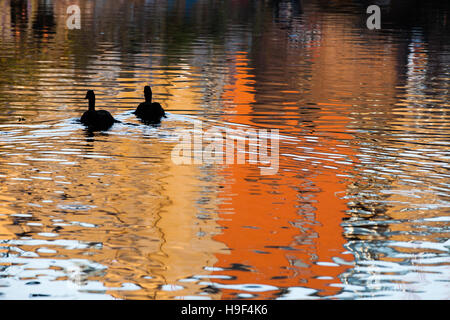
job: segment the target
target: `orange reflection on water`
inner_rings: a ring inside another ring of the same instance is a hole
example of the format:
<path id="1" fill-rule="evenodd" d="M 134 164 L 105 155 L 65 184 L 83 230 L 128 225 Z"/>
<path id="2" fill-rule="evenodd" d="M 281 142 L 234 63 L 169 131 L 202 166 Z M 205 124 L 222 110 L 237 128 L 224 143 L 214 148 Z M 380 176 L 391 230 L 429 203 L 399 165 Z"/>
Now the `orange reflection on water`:
<path id="1" fill-rule="evenodd" d="M 248 165 L 232 165 L 225 167 L 221 172 L 226 182 L 222 195 L 223 201 L 219 208 L 220 214 L 219 224 L 223 227 L 223 233 L 213 238 L 226 244 L 230 250 L 225 254 L 216 254 L 218 260 L 216 267 L 231 268 L 217 273 L 225 273 L 236 278 L 221 283 L 225 286 L 221 299 L 235 298 L 234 290 L 226 289 L 226 285 L 262 284 L 280 287 L 292 287 L 305 286 L 318 289 L 320 295 L 326 296 L 335 294 L 341 289 L 329 285 L 340 281 L 336 278 L 350 267 L 334 264 L 331 268 L 325 263 L 333 263 L 333 258 L 338 257 L 345 260 L 348 256 L 343 255 L 345 241 L 340 224 L 347 208 L 346 201 L 339 198 L 336 193 L 344 191 L 347 187 L 336 174 L 349 168 L 317 169 L 316 165 L 306 163 L 305 167 L 290 171 L 281 171 L 272 176 L 259 176 L 259 167 Z M 241 114 L 235 122 L 252 126 L 254 123 L 252 115 L 252 105 L 255 101 L 253 82 L 248 72 L 249 68 L 242 63 L 247 61 L 244 53 L 240 52 L 234 57 L 235 65 L 229 67 L 235 71 L 235 81 L 226 87 L 224 100 L 230 102 L 225 107 L 229 114 Z M 338 141 L 344 138 L 349 139 L 350 135 L 342 134 L 343 130 L 330 130 L 330 126 L 322 127 L 331 120 L 319 117 L 314 121 L 315 133 L 319 138 L 315 147 L 316 151 L 325 153 L 336 152 Z M 344 116 L 336 116 L 336 129 L 343 129 L 349 119 Z M 274 290 L 258 292 L 258 299 L 274 298 Z M 290 158 L 280 155 L 280 162 L 280 168 L 289 167 Z M 338 148 L 340 154 L 351 156 L 350 148 Z M 248 271 L 236 270 L 236 264 L 243 264 Z M 289 105 L 282 105 L 280 111 L 288 110 Z M 315 173 L 303 174 L 300 169 Z M 290 148 L 282 145 L 279 153 L 283 155 L 283 147 Z M 320 133 L 326 133 L 326 138 L 321 138 Z M 324 102 L 324 109 L 331 104 Z M 234 116 L 225 116 L 226 121 Z M 322 117 L 334 117 L 328 115 Z"/>

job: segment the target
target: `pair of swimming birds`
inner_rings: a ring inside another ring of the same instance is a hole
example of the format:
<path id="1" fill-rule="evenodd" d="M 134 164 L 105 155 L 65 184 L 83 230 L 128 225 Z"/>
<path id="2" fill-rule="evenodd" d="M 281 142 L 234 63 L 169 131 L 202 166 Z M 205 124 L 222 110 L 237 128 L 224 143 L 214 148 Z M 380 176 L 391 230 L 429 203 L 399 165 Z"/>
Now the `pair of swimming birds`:
<path id="1" fill-rule="evenodd" d="M 114 119 L 112 115 L 108 111 L 102 110 L 95 110 L 95 94 L 93 90 L 88 90 L 85 98 L 89 100 L 89 109 L 81 116 L 80 122 L 86 126 L 89 131 L 107 131 L 114 123 L 121 122 Z M 152 102 L 152 91 L 150 86 L 145 86 L 144 91 L 145 101 L 138 106 L 134 113 L 139 118 L 145 123 L 150 124 L 155 124 L 160 122 L 161 118 L 166 117 L 165 112 L 161 105 L 156 102 Z"/>

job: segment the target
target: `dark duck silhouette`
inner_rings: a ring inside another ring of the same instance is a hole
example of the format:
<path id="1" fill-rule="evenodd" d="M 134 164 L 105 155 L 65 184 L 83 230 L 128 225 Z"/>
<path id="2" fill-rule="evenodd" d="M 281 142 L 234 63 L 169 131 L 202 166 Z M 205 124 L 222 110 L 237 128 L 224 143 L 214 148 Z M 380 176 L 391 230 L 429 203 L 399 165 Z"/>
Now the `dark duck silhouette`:
<path id="1" fill-rule="evenodd" d="M 89 110 L 84 113 L 79 121 L 87 127 L 89 131 L 105 131 L 109 129 L 113 124 L 120 121 L 115 120 L 111 114 L 108 111 L 102 110 L 95 111 L 95 94 L 93 90 L 88 90 L 85 99 L 89 99 Z"/>
<path id="2" fill-rule="evenodd" d="M 145 86 L 144 90 L 145 102 L 141 103 L 137 108 L 134 113 L 137 117 L 141 119 L 145 123 L 154 123 L 152 124 L 160 123 L 161 118 L 166 117 L 165 112 L 161 105 L 156 102 L 152 102 L 152 91 L 150 86 Z"/>

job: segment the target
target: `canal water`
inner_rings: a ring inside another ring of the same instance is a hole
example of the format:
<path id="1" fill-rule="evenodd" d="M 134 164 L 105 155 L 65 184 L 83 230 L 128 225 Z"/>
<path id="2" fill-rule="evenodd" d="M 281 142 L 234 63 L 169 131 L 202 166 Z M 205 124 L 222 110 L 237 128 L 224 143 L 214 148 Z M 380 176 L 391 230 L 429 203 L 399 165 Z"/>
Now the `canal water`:
<path id="1" fill-rule="evenodd" d="M 450 171 L 450 5 L 442 1 L 385 1 L 253 0 L 231 1 L 201 0 L 142 1 L 44 0 L 0 0 L 0 299 L 450 299 Z M 262 174 L 262 163 L 176 163 L 173 150 L 190 142 L 179 137 L 198 134 L 210 129 L 224 130 L 278 131 L 278 164 L 274 174 Z M 87 108 L 86 92 L 89 88 L 96 92 L 98 108 L 110 111 L 119 122 L 108 131 L 88 133 L 77 120 Z M 152 85 L 154 100 L 160 102 L 168 114 L 160 125 L 144 125 L 131 113 L 143 99 L 143 86 Z M 366 25 L 368 5 L 378 3 L 381 9 L 381 29 L 369 30 Z M 80 7 L 80 30 L 67 27 L 69 5 Z"/>

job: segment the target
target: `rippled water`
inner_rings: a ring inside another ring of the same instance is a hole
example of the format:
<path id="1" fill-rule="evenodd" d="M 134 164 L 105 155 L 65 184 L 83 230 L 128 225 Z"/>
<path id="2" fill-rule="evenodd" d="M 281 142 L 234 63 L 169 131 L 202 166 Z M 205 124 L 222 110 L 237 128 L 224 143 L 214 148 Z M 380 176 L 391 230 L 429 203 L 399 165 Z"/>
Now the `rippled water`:
<path id="1" fill-rule="evenodd" d="M 56 298 L 72 299 L 449 299 L 450 145 L 450 15 L 449 4 L 408 2 L 382 6 L 382 30 L 366 29 L 366 2 L 358 1 L 326 4 L 321 1 L 181 1 L 76 1 L 82 12 L 81 30 L 69 30 L 66 25 L 68 1 L 0 0 L 0 299 Z M 182 132 L 191 132 L 199 120 L 205 128 L 279 129 L 279 169 L 276 175 L 261 175 L 258 165 L 176 165 L 170 156 Z M 95 89 L 98 105 L 109 110 L 120 122 L 106 132 L 88 134 L 76 120 L 86 108 L 85 90 Z M 165 107 L 169 117 L 157 126 L 142 125 L 132 113 L 143 98 L 143 85 L 152 84 L 155 99 Z"/>

